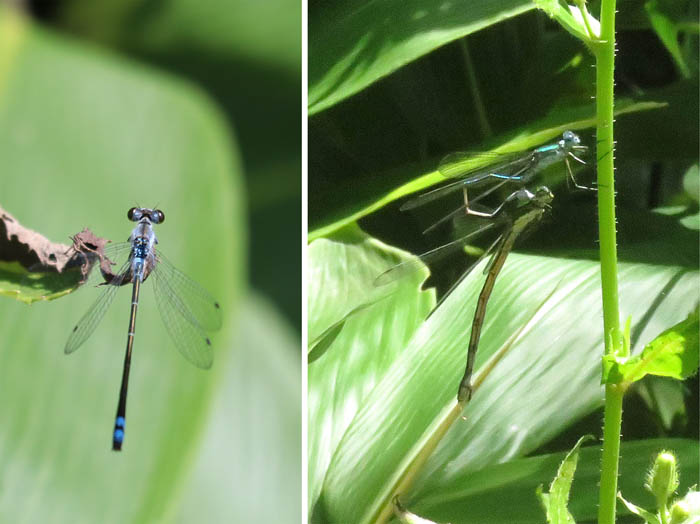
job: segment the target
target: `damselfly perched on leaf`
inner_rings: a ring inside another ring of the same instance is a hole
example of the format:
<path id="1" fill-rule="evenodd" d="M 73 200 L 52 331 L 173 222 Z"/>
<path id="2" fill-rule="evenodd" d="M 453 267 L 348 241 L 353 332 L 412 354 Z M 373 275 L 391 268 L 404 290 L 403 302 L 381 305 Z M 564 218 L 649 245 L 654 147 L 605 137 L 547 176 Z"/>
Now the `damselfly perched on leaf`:
<path id="1" fill-rule="evenodd" d="M 117 271 L 111 271 L 110 264 L 99 263 L 104 288 L 95 302 L 74 328 L 65 346 L 65 354 L 73 353 L 87 340 L 104 316 L 121 286 L 132 284 L 132 293 L 125 359 L 119 399 L 113 434 L 113 450 L 121 450 L 124 437 L 127 391 L 137 309 L 141 284 L 151 277 L 158 309 L 169 334 L 182 355 L 197 367 L 207 369 L 211 367 L 213 360 L 211 345 L 207 332 L 218 330 L 221 326 L 221 313 L 219 304 L 200 286 L 174 267 L 155 247 L 158 242 L 152 225 L 164 223 L 164 213 L 158 209 L 132 208 L 127 213 L 128 219 L 137 223 L 127 242 L 106 245 L 103 255 L 112 262 L 127 259 L 117 266 Z"/>
<path id="2" fill-rule="evenodd" d="M 547 167 L 562 161 L 564 162 L 570 182 L 578 189 L 593 189 L 577 183 L 570 165 L 569 158 L 584 164 L 586 162 L 576 155 L 583 154 L 588 150 L 587 146 L 582 145 L 580 137 L 571 131 L 565 131 L 559 141 L 530 150 L 510 153 L 486 153 L 460 152 L 450 154 L 439 163 L 438 170 L 445 178 L 454 180 L 421 194 L 405 202 L 400 209 L 409 210 L 426 204 L 458 190 L 463 190 L 465 204 L 426 230 L 427 231 L 469 208 L 470 202 L 467 191 L 475 188 L 491 186 L 475 198 L 471 197 L 471 202 L 475 202 L 507 183 L 512 182 L 522 185 L 526 184 Z M 474 168 L 474 160 L 486 156 L 490 165 Z"/>
<path id="3" fill-rule="evenodd" d="M 533 229 L 543 218 L 553 199 L 553 195 L 547 187 L 541 186 L 533 193 L 524 187 L 510 194 L 496 209 L 489 211 L 468 210 L 469 214 L 488 221 L 484 226 L 456 240 L 390 268 L 375 280 L 376 285 L 384 285 L 420 268 L 426 263 L 433 262 L 447 253 L 465 245 L 466 241 L 488 230 L 496 228 L 501 231 L 498 237 L 471 268 L 466 271 L 441 300 L 445 299 L 449 294 L 483 258 L 493 254 L 485 269 L 486 279 L 479 296 L 471 330 L 465 371 L 458 389 L 458 401 L 463 404 L 471 398 L 472 390 L 471 378 L 487 305 L 497 278 L 517 238 L 525 232 Z"/>

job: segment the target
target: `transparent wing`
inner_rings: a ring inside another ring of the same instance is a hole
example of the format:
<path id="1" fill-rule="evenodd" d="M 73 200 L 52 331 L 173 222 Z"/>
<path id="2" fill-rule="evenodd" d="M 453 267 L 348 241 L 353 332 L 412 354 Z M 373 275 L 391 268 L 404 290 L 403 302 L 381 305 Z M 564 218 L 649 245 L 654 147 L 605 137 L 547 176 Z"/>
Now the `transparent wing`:
<path id="1" fill-rule="evenodd" d="M 396 265 L 390 268 L 376 278 L 374 282 L 375 286 L 383 286 L 402 278 L 424 267 L 424 265 L 434 262 L 453 252 L 463 247 L 467 240 L 477 236 L 491 229 L 497 225 L 496 221 L 485 224 L 479 228 L 466 234 L 455 240 Z"/>
<path id="2" fill-rule="evenodd" d="M 130 254 L 132 246 L 130 242 L 126 241 L 124 242 L 117 242 L 115 243 L 111 242 L 106 245 L 104 249 L 104 254 L 114 262 L 115 262 L 123 258 L 125 254 Z"/>
<path id="3" fill-rule="evenodd" d="M 460 189 L 465 185 L 463 180 L 457 180 L 440 186 L 412 198 L 405 202 L 400 206 L 400 210 L 403 211 L 414 209 L 434 201 L 443 197 Z"/>
<path id="4" fill-rule="evenodd" d="M 461 152 L 452 153 L 443 158 L 438 166 L 438 170 L 445 178 L 464 178 L 466 182 L 477 183 L 490 173 L 505 173 L 517 170 L 519 166 L 528 164 L 533 156 L 530 151 L 512 153 L 487 153 Z M 486 160 L 488 161 L 488 165 L 484 165 Z"/>
<path id="5" fill-rule="evenodd" d="M 167 281 L 169 287 L 180 299 L 181 306 L 180 309 L 192 323 L 198 324 L 207 332 L 219 330 L 222 324 L 222 316 L 219 303 L 201 286 L 175 267 L 160 251 L 156 250 L 157 262 L 155 269 L 156 274 L 160 273 L 162 278 Z"/>
<path id="6" fill-rule="evenodd" d="M 532 159 L 532 153 L 489 154 L 468 152 L 451 153 L 441 161 L 437 170 L 446 178 L 457 179 L 410 199 L 399 208 L 403 211 L 413 209 L 434 201 L 460 189 L 465 186 L 477 186 L 483 183 L 511 178 L 522 178 L 522 174 L 528 167 Z M 492 160 L 491 165 L 484 167 L 482 157 Z M 475 167 L 476 159 L 480 160 L 480 167 Z"/>
<path id="7" fill-rule="evenodd" d="M 487 273 L 487 269 L 491 266 L 495 258 L 494 253 L 498 251 L 497 245 L 498 247 L 505 236 L 503 234 L 498 236 L 477 260 L 463 272 L 456 282 L 454 282 L 436 304 L 430 314 L 436 310 L 447 298 L 464 280 L 479 263 L 487 257 L 490 257 L 489 262 L 485 265 L 484 274 Z"/>
<path id="8" fill-rule="evenodd" d="M 157 306 L 167 330 L 181 354 L 190 362 L 200 368 L 207 369 L 211 367 L 213 360 L 213 353 L 207 331 L 217 330 L 221 325 L 221 316 L 220 307 L 204 289 L 174 267 L 158 253 L 159 261 L 152 275 Z"/>
<path id="9" fill-rule="evenodd" d="M 103 290 L 97 299 L 73 329 L 63 350 L 67 354 L 74 352 L 88 339 L 104 316 L 106 312 L 112 303 L 117 291 L 121 285 L 130 275 L 130 265 L 128 259 L 122 266 L 116 277 L 108 284 L 104 283 Z M 93 281 L 93 275 L 100 275 L 100 271 L 92 271 L 89 282 Z"/>
<path id="10" fill-rule="evenodd" d="M 463 217 L 469 217 L 466 204 L 463 204 L 448 214 L 444 216 L 425 229 L 422 234 L 426 235 L 429 234 L 443 224 L 451 220 L 457 220 Z M 507 178 L 497 183 L 487 190 L 479 194 L 477 197 L 469 199 L 469 207 L 472 209 L 478 209 L 477 203 L 481 200 L 501 187 L 509 181 Z"/>

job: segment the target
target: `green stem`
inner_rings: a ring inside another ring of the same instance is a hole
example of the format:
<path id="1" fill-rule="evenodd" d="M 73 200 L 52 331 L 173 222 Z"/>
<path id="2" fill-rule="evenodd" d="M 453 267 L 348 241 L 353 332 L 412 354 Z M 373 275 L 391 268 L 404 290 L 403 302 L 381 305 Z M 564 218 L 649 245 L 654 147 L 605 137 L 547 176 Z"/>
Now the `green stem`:
<path id="1" fill-rule="evenodd" d="M 597 151 L 599 230 L 605 349 L 605 354 L 618 353 L 622 348 L 622 339 L 619 316 L 614 185 L 614 140 L 613 136 L 615 31 L 615 0 L 603 0 L 601 6 L 601 17 L 600 40 L 593 46 L 597 61 L 596 86 L 597 114 Z M 603 452 L 602 456 L 598 524 L 614 524 L 615 517 L 623 390 L 619 385 L 608 385 L 606 390 Z"/>
<path id="2" fill-rule="evenodd" d="M 615 524 L 617 482 L 619 458 L 622 411 L 622 402 L 625 388 L 619 385 L 607 385 L 604 415 L 604 440 L 601 467 L 600 491 L 598 517 L 598 524 Z"/>
<path id="3" fill-rule="evenodd" d="M 597 66 L 596 92 L 597 108 L 597 152 L 599 227 L 601 271 L 605 337 L 606 344 L 611 337 L 615 347 L 621 343 L 620 330 L 618 296 L 614 178 L 614 142 L 613 138 L 614 84 L 613 76 L 614 68 L 614 30 L 615 0 L 604 0 L 602 6 L 601 41 L 596 48 Z M 618 348 L 606 347 L 607 354 Z"/>

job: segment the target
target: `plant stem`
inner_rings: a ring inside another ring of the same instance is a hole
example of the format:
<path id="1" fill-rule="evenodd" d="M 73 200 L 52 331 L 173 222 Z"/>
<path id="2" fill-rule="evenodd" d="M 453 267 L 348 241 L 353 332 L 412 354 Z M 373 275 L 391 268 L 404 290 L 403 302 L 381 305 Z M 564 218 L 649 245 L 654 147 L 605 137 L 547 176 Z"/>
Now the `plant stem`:
<path id="1" fill-rule="evenodd" d="M 619 318 L 615 213 L 613 116 L 614 104 L 614 30 L 615 0 L 604 0 L 602 5 L 601 36 L 602 41 L 597 48 L 597 70 L 596 89 L 597 111 L 597 169 L 601 273 L 606 353 L 610 353 L 619 346 L 621 340 Z M 611 339 L 615 347 L 608 347 Z"/>
<path id="2" fill-rule="evenodd" d="M 615 524 L 617 481 L 619 460 L 620 434 L 622 415 L 622 402 L 625 388 L 618 385 L 606 385 L 606 393 L 604 417 L 604 439 L 601 466 L 601 472 L 598 519 L 598 524 Z"/>
<path id="3" fill-rule="evenodd" d="M 618 353 L 622 346 L 619 315 L 616 240 L 614 173 L 614 142 L 613 135 L 615 31 L 615 0 L 603 0 L 601 6 L 601 17 L 600 40 L 594 48 L 597 61 L 596 84 L 597 114 L 597 156 L 599 228 L 605 350 L 605 354 Z M 598 520 L 598 524 L 614 524 L 615 517 L 622 409 L 622 399 L 625 388 L 618 385 L 607 385 L 606 390 L 603 453 L 602 457 Z"/>

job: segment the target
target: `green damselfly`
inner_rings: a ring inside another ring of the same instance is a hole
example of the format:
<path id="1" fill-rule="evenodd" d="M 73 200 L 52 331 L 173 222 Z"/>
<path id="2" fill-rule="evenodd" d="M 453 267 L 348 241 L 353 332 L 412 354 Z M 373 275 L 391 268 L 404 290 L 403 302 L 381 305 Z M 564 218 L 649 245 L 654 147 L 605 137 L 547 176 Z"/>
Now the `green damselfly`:
<path id="1" fill-rule="evenodd" d="M 491 254 L 491 258 L 485 269 L 486 278 L 479 296 L 472 326 L 467 356 L 466 368 L 458 389 L 457 399 L 462 405 L 471 399 L 472 391 L 471 378 L 487 305 L 497 278 L 517 238 L 525 232 L 533 229 L 545 215 L 553 199 L 553 195 L 547 187 L 543 186 L 536 189 L 534 193 L 524 187 L 512 193 L 496 208 L 490 211 L 480 211 L 472 207 L 466 209 L 466 214 L 489 221 L 485 225 L 453 241 L 392 267 L 377 277 L 375 285 L 385 285 L 440 258 L 449 252 L 464 246 L 466 241 L 496 227 L 501 233 L 479 259 L 459 279 L 442 298 L 440 303 L 447 297 L 482 259 Z"/>
<path id="2" fill-rule="evenodd" d="M 495 251 L 487 267 L 487 275 L 478 299 L 471 331 L 465 371 L 459 385 L 457 399 L 459 403 L 464 404 L 470 400 L 472 393 L 472 385 L 471 380 L 482 327 L 485 317 L 487 305 L 497 278 L 517 238 L 526 231 L 531 231 L 543 218 L 553 199 L 553 195 L 547 187 L 543 186 L 536 189 L 534 194 L 526 189 L 521 189 L 511 194 L 494 212 L 505 222 L 506 226 L 503 232 L 494 245 Z M 486 218 L 492 218 L 494 214 L 487 214 L 479 213 Z"/>

